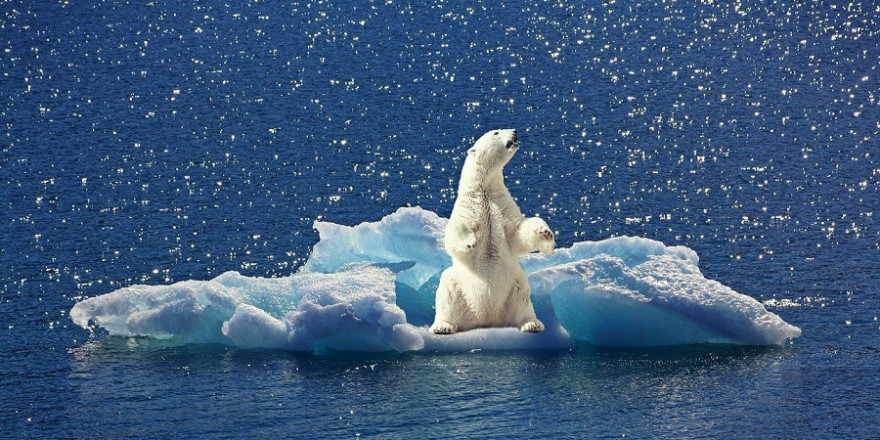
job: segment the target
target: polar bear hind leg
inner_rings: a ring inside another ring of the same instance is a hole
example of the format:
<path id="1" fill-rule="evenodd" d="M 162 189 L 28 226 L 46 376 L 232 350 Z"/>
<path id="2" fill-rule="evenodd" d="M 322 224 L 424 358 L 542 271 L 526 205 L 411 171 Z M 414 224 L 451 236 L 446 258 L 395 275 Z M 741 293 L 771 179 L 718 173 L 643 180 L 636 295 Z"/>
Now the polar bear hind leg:
<path id="1" fill-rule="evenodd" d="M 441 276 L 440 283 L 437 289 L 435 303 L 436 313 L 434 322 L 429 330 L 435 334 L 452 334 L 457 332 L 459 328 L 455 317 L 460 315 L 456 313 L 456 305 L 463 300 L 459 285 L 459 283 L 454 282 L 452 274 L 452 268 L 448 268 Z"/>
<path id="2" fill-rule="evenodd" d="M 535 319 L 531 320 L 525 322 L 519 329 L 523 332 L 534 333 L 538 333 L 544 331 L 544 324 L 539 320 Z"/>
<path id="3" fill-rule="evenodd" d="M 520 272 L 516 277 L 512 292 L 509 297 L 507 306 L 511 313 L 511 320 L 510 325 L 517 328 L 522 332 L 537 333 L 543 331 L 545 327 L 543 323 L 537 319 L 530 297 L 530 288 L 527 277 L 524 272 Z"/>

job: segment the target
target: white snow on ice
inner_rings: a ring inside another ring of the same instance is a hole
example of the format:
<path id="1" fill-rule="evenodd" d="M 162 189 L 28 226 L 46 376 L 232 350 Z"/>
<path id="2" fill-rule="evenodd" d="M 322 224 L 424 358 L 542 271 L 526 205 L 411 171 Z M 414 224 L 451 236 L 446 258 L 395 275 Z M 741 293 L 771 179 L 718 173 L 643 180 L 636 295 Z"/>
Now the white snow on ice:
<path id="1" fill-rule="evenodd" d="M 299 351 L 464 351 L 478 349 L 499 350 L 572 348 L 579 342 L 606 347 L 644 347 L 681 344 L 720 343 L 751 345 L 779 345 L 802 334 L 800 329 L 789 324 L 754 300 L 700 274 L 696 252 L 683 246 L 668 247 L 659 242 L 643 238 L 621 237 L 594 242 L 579 242 L 552 255 L 530 254 L 521 260 L 532 287 L 532 299 L 539 317 L 548 328 L 541 334 L 524 334 L 515 329 L 482 329 L 441 337 L 426 331 L 433 319 L 434 296 L 440 272 L 452 263 L 441 244 L 446 219 L 417 207 L 403 208 L 377 222 L 364 223 L 353 227 L 316 221 L 320 239 L 306 263 L 295 274 L 281 278 L 251 278 L 230 271 L 208 281 L 186 281 L 164 286 L 135 285 L 78 302 L 69 313 L 73 321 L 84 328 L 100 326 L 113 335 L 155 337 L 182 343 L 221 343 L 246 348 L 278 348 Z"/>

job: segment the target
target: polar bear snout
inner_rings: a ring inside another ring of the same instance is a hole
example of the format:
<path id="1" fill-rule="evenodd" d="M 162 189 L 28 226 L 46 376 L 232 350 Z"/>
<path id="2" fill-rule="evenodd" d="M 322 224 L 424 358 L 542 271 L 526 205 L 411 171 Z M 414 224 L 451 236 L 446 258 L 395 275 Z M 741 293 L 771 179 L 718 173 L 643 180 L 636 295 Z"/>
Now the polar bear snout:
<path id="1" fill-rule="evenodd" d="M 519 147 L 518 138 L 518 134 L 515 128 L 512 132 L 512 136 L 511 137 L 507 142 L 505 146 L 508 149 L 515 149 Z"/>

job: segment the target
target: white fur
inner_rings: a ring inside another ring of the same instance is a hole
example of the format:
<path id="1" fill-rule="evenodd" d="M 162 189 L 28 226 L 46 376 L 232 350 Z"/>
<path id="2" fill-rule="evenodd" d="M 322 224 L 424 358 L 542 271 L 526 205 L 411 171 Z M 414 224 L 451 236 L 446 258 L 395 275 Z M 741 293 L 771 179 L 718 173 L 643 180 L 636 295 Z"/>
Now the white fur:
<path id="1" fill-rule="evenodd" d="M 547 224 L 540 217 L 525 218 L 504 184 L 503 168 L 519 147 L 516 130 L 509 129 L 491 131 L 485 134 L 470 148 L 462 170 L 457 197 L 445 234 L 445 246 L 453 261 L 452 266 L 443 272 L 436 296 L 436 318 L 430 329 L 433 333 L 448 334 L 480 327 L 515 327 L 526 332 L 541 332 L 545 327 L 536 317 L 530 297 L 530 288 L 527 277 L 519 263 L 520 256 L 533 251 L 553 253 L 556 239 Z"/>

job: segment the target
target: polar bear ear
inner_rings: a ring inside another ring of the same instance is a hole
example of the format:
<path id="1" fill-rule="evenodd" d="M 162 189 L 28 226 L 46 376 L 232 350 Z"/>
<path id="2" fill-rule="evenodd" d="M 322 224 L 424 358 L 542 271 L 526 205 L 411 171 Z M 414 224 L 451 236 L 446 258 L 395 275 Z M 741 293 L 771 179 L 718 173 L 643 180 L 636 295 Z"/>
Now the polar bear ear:
<path id="1" fill-rule="evenodd" d="M 476 146 L 474 146 L 469 149 L 467 153 L 468 155 L 472 155 L 476 154 L 477 150 Z"/>

